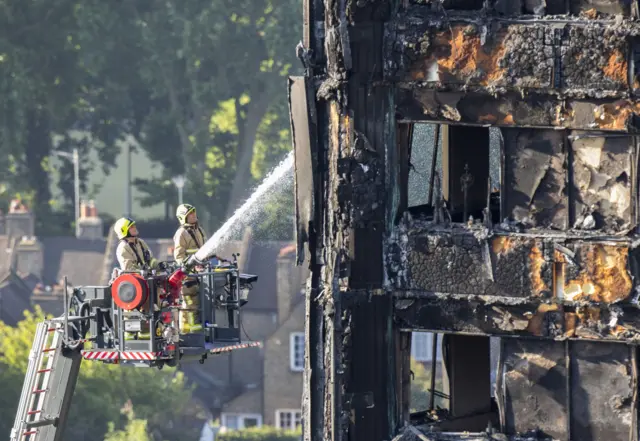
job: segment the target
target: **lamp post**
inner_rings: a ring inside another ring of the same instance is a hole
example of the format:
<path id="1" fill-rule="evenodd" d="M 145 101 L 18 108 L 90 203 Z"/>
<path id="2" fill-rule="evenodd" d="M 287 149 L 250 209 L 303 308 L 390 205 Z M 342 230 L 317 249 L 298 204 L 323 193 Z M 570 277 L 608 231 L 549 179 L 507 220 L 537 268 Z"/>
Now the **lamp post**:
<path id="1" fill-rule="evenodd" d="M 127 179 L 126 177 L 125 200 L 125 216 L 130 217 L 132 216 L 132 187 L 131 189 L 132 181 L 132 151 L 131 144 L 127 143 L 126 146 L 126 171 Z"/>
<path id="2" fill-rule="evenodd" d="M 180 206 L 183 202 L 183 190 L 186 181 L 183 175 L 175 176 L 172 180 L 178 191 L 178 200 Z"/>
<path id="3" fill-rule="evenodd" d="M 73 164 L 74 172 L 74 195 L 75 217 L 75 234 L 77 238 L 79 235 L 79 229 L 80 207 L 80 190 L 79 167 L 79 153 L 77 148 L 74 148 L 72 153 L 61 151 L 54 151 L 53 154 L 61 156 L 72 160 Z"/>

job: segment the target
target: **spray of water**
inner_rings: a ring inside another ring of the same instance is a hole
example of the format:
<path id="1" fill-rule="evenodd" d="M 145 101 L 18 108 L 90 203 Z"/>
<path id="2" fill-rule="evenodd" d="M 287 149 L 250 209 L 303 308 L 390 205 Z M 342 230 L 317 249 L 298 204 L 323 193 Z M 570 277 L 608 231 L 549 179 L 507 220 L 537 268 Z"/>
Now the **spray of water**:
<path id="1" fill-rule="evenodd" d="M 195 255 L 196 259 L 201 261 L 206 259 L 217 252 L 219 247 L 223 244 L 235 233 L 245 225 L 254 221 L 257 216 L 261 213 L 261 204 L 264 203 L 264 197 L 274 192 L 280 184 L 284 182 L 288 173 L 293 167 L 293 152 L 290 152 L 272 171 L 263 181 L 241 207 L 238 208 L 234 213 L 213 235 L 198 251 Z"/>

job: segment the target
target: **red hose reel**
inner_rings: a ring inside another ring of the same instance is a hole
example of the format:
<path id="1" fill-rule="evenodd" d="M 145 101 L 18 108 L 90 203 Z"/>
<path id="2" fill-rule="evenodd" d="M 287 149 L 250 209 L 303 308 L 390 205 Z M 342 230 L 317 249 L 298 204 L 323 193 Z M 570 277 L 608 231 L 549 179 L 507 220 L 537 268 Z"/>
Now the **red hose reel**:
<path id="1" fill-rule="evenodd" d="M 112 296 L 115 304 L 120 308 L 127 311 L 138 309 L 147 302 L 149 294 L 149 288 L 146 280 L 139 274 L 130 273 L 118 276 L 112 284 L 111 288 Z"/>
<path id="2" fill-rule="evenodd" d="M 120 308 L 127 311 L 142 309 L 147 306 L 150 290 L 147 280 L 139 274 L 133 273 L 129 273 L 118 276 L 111 285 L 112 296 L 115 304 Z M 160 289 L 159 296 L 160 300 L 166 300 L 171 303 L 175 302 L 179 297 L 183 280 L 187 277 L 187 273 L 181 270 L 178 270 L 166 279 L 166 284 L 163 284 L 164 288 Z"/>

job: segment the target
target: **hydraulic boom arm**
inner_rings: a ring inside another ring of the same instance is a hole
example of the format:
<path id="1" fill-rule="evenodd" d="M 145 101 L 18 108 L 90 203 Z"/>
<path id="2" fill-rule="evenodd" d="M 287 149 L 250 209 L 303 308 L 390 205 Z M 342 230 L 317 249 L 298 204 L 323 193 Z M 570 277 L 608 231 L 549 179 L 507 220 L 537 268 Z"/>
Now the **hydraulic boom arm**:
<path id="1" fill-rule="evenodd" d="M 225 267 L 198 262 L 207 268 L 190 275 L 190 265 L 168 273 L 165 268 L 162 272 L 119 273 L 107 286 L 90 286 L 74 288 L 70 300 L 65 277 L 65 311 L 62 317 L 45 320 L 37 326 L 10 441 L 62 441 L 72 398 L 83 359 L 112 364 L 152 367 L 176 366 L 180 360 L 197 359 L 201 364 L 211 354 L 217 354 L 244 348 L 261 346 L 259 342 L 242 342 L 240 335 L 241 322 L 240 309 L 246 301 L 240 294 L 247 294 L 257 276 L 239 273 L 235 259 Z M 186 277 L 198 277 L 200 290 L 194 294 L 200 298 L 200 307 L 197 313 L 199 322 L 203 324 L 199 332 L 180 332 L 175 312 L 178 306 L 175 302 Z"/>

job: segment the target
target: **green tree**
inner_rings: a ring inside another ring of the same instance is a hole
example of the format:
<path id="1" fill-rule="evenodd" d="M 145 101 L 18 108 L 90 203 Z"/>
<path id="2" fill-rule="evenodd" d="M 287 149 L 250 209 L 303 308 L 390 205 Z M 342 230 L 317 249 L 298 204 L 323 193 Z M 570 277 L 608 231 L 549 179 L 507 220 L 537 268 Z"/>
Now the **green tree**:
<path id="1" fill-rule="evenodd" d="M 182 173 L 189 178 L 184 197 L 198 206 L 211 231 L 239 204 L 251 187 L 290 147 L 285 79 L 297 64 L 293 50 L 301 32 L 301 0 L 193 0 L 188 2 L 173 0 L 152 4 L 144 0 L 109 2 L 94 0 L 0 0 L 0 94 L 0 167 L 8 172 L 0 179 L 0 204 L 16 193 L 23 194 L 35 209 L 40 229 L 61 223 L 49 222 L 52 210 L 66 214 L 63 224 L 71 222 L 73 194 L 70 163 L 66 160 L 59 170 L 51 170 L 48 159 L 52 149 L 81 150 L 83 181 L 95 166 L 108 171 L 114 164 L 119 140 L 132 135 L 152 159 L 162 164 L 162 175 L 158 180 L 137 182 L 146 195 L 142 202 L 150 205 L 174 199 L 176 195 L 169 178 Z M 53 208 L 48 179 L 55 174 L 66 197 L 64 206 Z M 85 159 L 90 150 L 99 151 L 100 164 L 89 164 Z"/>
<path id="2" fill-rule="evenodd" d="M 127 406 L 123 411 L 127 418 L 126 426 L 121 430 L 116 430 L 114 423 L 109 423 L 108 431 L 104 439 L 106 441 L 153 441 L 148 430 L 148 422 L 144 420 L 135 418 L 135 414 L 131 406 Z"/>
<path id="3" fill-rule="evenodd" d="M 185 2 L 171 0 L 151 9 L 139 6 L 131 10 L 142 42 L 144 63 L 140 75 L 153 93 L 155 106 L 146 119 L 143 146 L 153 158 L 159 158 L 164 166 L 164 176 L 155 183 L 138 182 L 149 194 L 145 201 L 150 204 L 159 202 L 158 196 L 165 197 L 168 190 L 165 182 L 172 176 L 183 172 L 188 179 L 185 197 L 199 206 L 211 229 L 229 215 L 264 171 L 270 168 L 284 150 L 291 149 L 288 131 L 285 79 L 294 61 L 294 47 L 299 33 L 302 1 L 245 0 L 231 1 L 226 0 Z"/>
<path id="4" fill-rule="evenodd" d="M 131 402 L 135 406 L 137 418 L 146 421 L 149 431 L 158 434 L 163 440 L 174 441 L 197 438 L 201 424 L 200 412 L 191 399 L 191 388 L 187 386 L 183 374 L 175 369 L 137 369 L 85 361 L 82 366 L 74 396 L 65 437 L 66 441 L 81 440 L 90 432 L 95 439 L 102 439 L 109 429 L 109 423 L 113 424 L 110 433 L 118 433 L 116 429 L 132 430 L 139 426 L 138 422 L 132 423 L 129 415 L 122 416 L 121 410 L 126 403 Z M 0 381 L 3 385 L 3 393 L 0 402 L 0 433 L 7 437 L 12 426 L 28 361 L 28 356 L 37 324 L 46 317 L 38 308 L 35 313 L 25 313 L 25 319 L 14 328 L 0 322 Z"/>
<path id="5" fill-rule="evenodd" d="M 76 146 L 84 159 L 89 148 L 98 149 L 105 166 L 112 165 L 115 153 L 113 140 L 122 132 L 120 126 L 114 123 L 112 104 L 116 95 L 108 84 L 101 82 L 102 78 L 86 63 L 87 57 L 77 39 L 79 29 L 76 10 L 80 2 L 73 0 L 0 0 L 0 93 L 3 97 L 0 108 L 0 166 L 5 172 L 2 177 L 3 203 L 11 195 L 20 193 L 36 214 L 37 230 L 45 233 L 56 224 L 51 221 L 52 204 L 49 183 L 51 171 L 49 156 L 54 149 L 68 150 Z M 61 186 L 67 195 L 67 206 L 72 202 L 72 187 L 70 183 L 71 165 L 66 163 L 60 171 L 62 175 Z M 72 138 L 71 133 L 78 130 L 89 131 L 96 142 L 89 143 L 86 139 Z M 85 161 L 82 173 L 83 181 L 92 168 Z"/>

